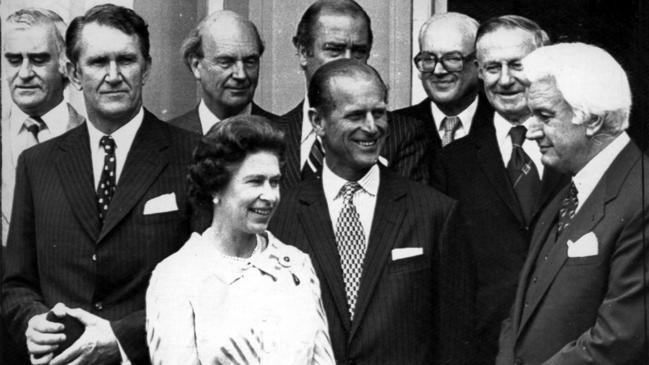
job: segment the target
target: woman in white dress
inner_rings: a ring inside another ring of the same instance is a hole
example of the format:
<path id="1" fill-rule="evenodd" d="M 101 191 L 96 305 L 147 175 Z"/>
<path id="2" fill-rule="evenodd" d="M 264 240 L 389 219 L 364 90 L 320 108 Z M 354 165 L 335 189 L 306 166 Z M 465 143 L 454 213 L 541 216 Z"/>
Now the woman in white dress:
<path id="1" fill-rule="evenodd" d="M 154 270 L 146 298 L 147 338 L 153 364 L 335 364 L 328 334 L 326 317 L 321 303 L 319 283 L 309 257 L 300 251 L 277 240 L 265 229 L 279 201 L 280 162 L 284 147 L 282 134 L 271 127 L 263 117 L 241 116 L 223 120 L 210 130 L 196 148 L 189 175 L 190 194 L 196 206 L 210 209 L 213 213 L 212 225 L 201 234 L 194 233 L 180 250 L 161 262 Z"/>

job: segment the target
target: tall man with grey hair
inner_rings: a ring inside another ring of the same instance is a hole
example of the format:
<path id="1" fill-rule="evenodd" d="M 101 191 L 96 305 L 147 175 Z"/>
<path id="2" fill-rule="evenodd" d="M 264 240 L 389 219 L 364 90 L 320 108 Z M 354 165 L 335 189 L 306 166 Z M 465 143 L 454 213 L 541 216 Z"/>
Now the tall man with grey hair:
<path id="1" fill-rule="evenodd" d="M 464 14 L 451 12 L 434 15 L 423 24 L 419 33 L 420 52 L 413 59 L 428 97 L 418 104 L 395 111 L 395 114 L 401 114 L 424 121 L 429 138 L 436 149 L 442 148 L 454 140 L 464 137 L 484 124 L 489 124 L 493 115 L 493 110 L 488 102 L 480 92 L 480 85 L 478 77 L 478 67 L 475 61 L 475 39 L 479 24 L 476 20 Z"/>
<path id="2" fill-rule="evenodd" d="M 485 94 L 495 110 L 489 123 L 477 129 L 468 136 L 451 144 L 443 150 L 439 159 L 436 179 L 442 191 L 459 201 L 474 255 L 477 275 L 476 308 L 476 344 L 474 364 L 493 364 L 496 355 L 500 324 L 506 317 L 513 301 L 519 272 L 525 260 L 531 235 L 531 227 L 542 206 L 546 204 L 567 179 L 550 169 L 543 169 L 538 149 L 530 140 L 525 144 L 525 122 L 530 113 L 525 102 L 525 88 L 521 81 L 521 60 L 533 50 L 547 43 L 546 33 L 533 21 L 519 16 L 507 15 L 486 20 L 478 29 L 476 50 L 480 77 L 483 81 Z"/>
<path id="3" fill-rule="evenodd" d="M 649 260 L 644 241 L 649 234 L 649 227 L 644 217 L 649 205 L 642 193 L 649 188 L 649 162 L 626 133 L 631 105 L 631 94 L 627 76 L 619 64 L 605 50 L 579 42 L 538 49 L 524 59 L 522 65 L 530 84 L 527 94 L 527 102 L 534 119 L 527 137 L 538 142 L 544 165 L 555 168 L 572 176 L 572 183 L 562 190 L 543 212 L 534 231 L 529 254 L 521 274 L 512 313 L 504 323 L 500 338 L 499 365 L 525 364 L 644 364 L 647 360 L 648 337 L 646 325 L 646 270 Z"/>
<path id="4" fill-rule="evenodd" d="M 200 87 L 201 101 L 196 107 L 184 114 L 171 120 L 171 124 L 203 135 L 219 121 L 238 114 L 256 114 L 272 120 L 278 117 L 254 104 L 253 99 L 258 80 L 260 59 L 264 51 L 264 45 L 255 25 L 235 12 L 225 10 L 214 12 L 201 21 L 183 42 L 181 49 L 184 60 Z"/>
<path id="5" fill-rule="evenodd" d="M 51 10 L 36 8 L 27 8 L 16 11 L 6 19 L 3 49 L 5 76 L 13 104 L 10 115 L 7 119 L 2 121 L 2 245 L 6 247 L 15 183 L 15 171 L 18 158 L 22 151 L 36 144 L 53 138 L 81 124 L 84 120 L 71 105 L 64 101 L 64 90 L 68 82 L 65 70 L 65 35 L 66 25 L 60 16 Z"/>

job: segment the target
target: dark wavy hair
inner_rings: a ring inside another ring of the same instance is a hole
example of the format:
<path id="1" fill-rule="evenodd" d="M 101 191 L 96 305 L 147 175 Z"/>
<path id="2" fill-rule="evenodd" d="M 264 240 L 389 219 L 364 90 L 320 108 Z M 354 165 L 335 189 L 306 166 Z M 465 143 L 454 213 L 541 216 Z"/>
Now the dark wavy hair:
<path id="1" fill-rule="evenodd" d="M 78 44 L 81 36 L 81 32 L 86 24 L 96 23 L 105 26 L 117 29 L 130 36 L 134 35 L 138 36 L 141 53 L 146 61 L 151 61 L 148 26 L 144 19 L 132 10 L 127 8 L 110 4 L 103 4 L 92 7 L 83 16 L 79 16 L 73 19 L 68 28 L 66 34 L 66 50 L 68 58 L 73 64 L 77 63 L 80 51 Z"/>
<path id="2" fill-rule="evenodd" d="M 189 189 L 189 196 L 193 205 L 200 209 L 211 211 L 213 195 L 225 188 L 230 181 L 234 170 L 249 154 L 261 151 L 268 151 L 276 154 L 281 165 L 285 149 L 284 134 L 272 126 L 270 122 L 265 117 L 253 115 L 231 117 L 219 122 L 209 130 L 207 134 L 203 137 L 193 152 L 193 160 L 190 165 L 188 177 Z"/>

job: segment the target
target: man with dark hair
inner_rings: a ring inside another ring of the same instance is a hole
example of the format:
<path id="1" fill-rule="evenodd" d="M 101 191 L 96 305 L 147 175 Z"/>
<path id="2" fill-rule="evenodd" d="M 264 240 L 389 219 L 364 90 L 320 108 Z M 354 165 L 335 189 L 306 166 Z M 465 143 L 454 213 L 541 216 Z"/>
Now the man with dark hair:
<path id="1" fill-rule="evenodd" d="M 465 228 L 471 242 L 477 276 L 476 307 L 476 348 L 472 352 L 474 364 L 493 364 L 497 351 L 498 334 L 501 322 L 506 318 L 514 298 L 518 276 L 526 257 L 531 235 L 531 228 L 540 210 L 566 181 L 567 177 L 542 166 L 538 148 L 525 139 L 525 121 L 530 116 L 525 100 L 525 88 L 521 78 L 521 59 L 534 49 L 543 45 L 539 40 L 545 33 L 534 21 L 518 16 L 504 16 L 487 20 L 477 30 L 476 54 L 480 77 L 483 81 L 485 94 L 496 112 L 491 115 L 489 122 L 467 136 L 447 146 L 438 158 L 436 180 L 441 190 L 459 201 Z"/>
<path id="2" fill-rule="evenodd" d="M 532 114 L 528 138 L 536 140 L 541 151 L 543 164 L 570 175 L 572 181 L 544 209 L 533 232 L 529 254 L 521 273 L 511 314 L 502 327 L 497 364 L 646 364 L 649 335 L 647 331 L 647 269 L 649 262 L 646 241 L 649 231 L 646 216 L 649 204 L 643 193 L 649 189 L 649 162 L 627 133 L 632 97 L 627 75 L 617 61 L 601 48 L 581 43 L 564 43 L 537 49 L 523 59 L 524 76 L 527 86 L 527 104 Z"/>
<path id="3" fill-rule="evenodd" d="M 378 163 L 380 152 L 389 133 L 387 110 L 387 88 L 375 69 L 357 60 L 341 59 L 322 65 L 312 77 L 308 93 L 310 105 L 309 118 L 326 151 L 321 178 L 301 182 L 285 194 L 268 228 L 281 240 L 293 244 L 311 256 L 321 284 L 323 300 L 336 362 L 342 364 L 464 364 L 463 359 L 469 350 L 467 337 L 470 333 L 471 287 L 470 264 L 461 234 L 457 229 L 456 203 L 432 188 L 397 175 Z"/>
<path id="4" fill-rule="evenodd" d="M 63 93 L 68 82 L 65 70 L 65 33 L 66 25 L 59 15 L 50 10 L 37 8 L 27 8 L 16 11 L 7 18 L 4 31 L 3 54 L 5 61 L 5 75 L 13 103 L 9 117 L 2 122 L 2 246 L 6 246 L 11 214 L 14 190 L 16 165 L 19 156 L 22 151 L 36 144 L 53 138 L 81 124 L 84 120 L 71 105 L 65 102 Z"/>
<path id="5" fill-rule="evenodd" d="M 475 19 L 463 14 L 451 12 L 434 15 L 423 24 L 419 33 L 420 52 L 413 59 L 428 98 L 418 104 L 394 111 L 397 114 L 401 114 L 424 121 L 427 127 L 426 131 L 436 150 L 446 146 L 453 141 L 464 137 L 478 129 L 483 125 L 491 122 L 493 110 L 480 90 L 477 64 L 475 60 L 475 39 L 479 23 Z"/>
<path id="6" fill-rule="evenodd" d="M 251 114 L 263 116 L 272 121 L 278 117 L 253 103 L 254 93 L 258 82 L 260 58 L 264 50 L 264 45 L 256 27 L 252 22 L 231 11 L 224 10 L 215 12 L 202 20 L 183 42 L 181 50 L 184 60 L 200 87 L 201 93 L 201 100 L 198 106 L 184 114 L 171 120 L 171 124 L 203 135 L 219 121 L 231 116 L 242 114 Z"/>
<path id="7" fill-rule="evenodd" d="M 320 0 L 313 3 L 306 11 L 299 22 L 293 43 L 297 51 L 300 66 L 304 72 L 307 89 L 313 75 L 319 67 L 328 62 L 341 58 L 354 59 L 365 64 L 369 57 L 373 39 L 370 18 L 360 5 L 351 0 Z M 285 132 L 287 141 L 286 162 L 283 169 L 282 189 L 286 190 L 296 185 L 299 181 L 320 176 L 322 168 L 322 159 L 325 153 L 321 142 L 314 132 L 308 117 L 309 102 L 306 98 L 284 116 L 278 125 Z M 429 169 L 428 156 L 430 145 L 421 133 L 423 122 L 389 114 L 388 118 L 391 130 L 381 153 L 381 162 L 392 170 L 406 177 L 427 182 L 429 178 Z"/>
<path id="8" fill-rule="evenodd" d="M 144 297 L 151 271 L 159 261 L 177 250 L 188 237 L 190 230 L 189 214 L 186 202 L 186 168 L 198 136 L 170 126 L 160 120 L 142 107 L 142 87 L 148 77 L 151 63 L 147 25 L 142 18 L 130 9 L 108 4 L 93 7 L 84 15 L 73 20 L 65 37 L 69 58 L 68 73 L 74 86 L 82 91 L 88 116 L 87 123 L 57 138 L 25 151 L 18 160 L 17 179 L 14 208 L 4 263 L 5 271 L 2 290 L 2 313 L 14 338 L 25 344 L 32 363 L 57 365 L 70 363 L 81 364 L 149 363 L 145 337 Z M 74 322 L 80 327 L 78 340 L 74 338 Z"/>

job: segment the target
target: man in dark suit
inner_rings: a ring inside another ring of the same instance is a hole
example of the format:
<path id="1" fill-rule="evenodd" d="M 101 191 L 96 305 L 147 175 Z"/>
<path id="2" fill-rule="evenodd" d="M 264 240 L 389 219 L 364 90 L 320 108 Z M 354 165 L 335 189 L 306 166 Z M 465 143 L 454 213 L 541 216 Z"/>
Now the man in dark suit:
<path id="1" fill-rule="evenodd" d="M 314 72 L 322 65 L 333 60 L 344 58 L 354 59 L 366 63 L 370 54 L 373 38 L 370 18 L 361 6 L 351 0 L 320 0 L 313 3 L 304 13 L 299 23 L 293 42 L 298 54 L 300 66 L 303 70 L 307 87 Z M 322 168 L 322 157 L 325 152 L 314 132 L 308 117 L 309 104 L 307 97 L 282 118 L 277 125 L 285 132 L 287 142 L 286 161 L 283 170 L 282 191 L 291 188 L 299 182 L 312 176 L 319 176 Z M 424 123 L 401 115 L 389 114 L 391 134 L 387 139 L 381 155 L 381 162 L 403 176 L 419 181 L 428 182 L 430 173 L 430 164 L 428 159 L 431 155 L 430 144 L 422 133 Z"/>
<path id="2" fill-rule="evenodd" d="M 186 202 L 186 167 L 198 136 L 167 125 L 142 108 L 142 87 L 148 76 L 151 64 L 147 26 L 143 19 L 129 9 L 112 5 L 99 5 L 73 20 L 66 34 L 69 75 L 74 85 L 82 90 L 89 121 L 64 135 L 25 151 L 18 160 L 16 192 L 6 254 L 2 293 L 2 312 L 13 338 L 25 344 L 32 363 L 67 364 L 113 364 L 129 361 L 134 364 L 149 363 L 145 337 L 144 297 L 151 271 L 159 261 L 177 250 L 189 235 L 189 214 Z M 46 318 L 50 310 L 59 319 L 76 318 L 82 326 L 82 336 L 58 356 L 52 355 L 72 330 Z"/>
<path id="3" fill-rule="evenodd" d="M 456 228 L 456 203 L 432 188 L 400 177 L 378 163 L 380 151 L 388 132 L 386 104 L 387 89 L 376 70 L 356 60 L 341 59 L 329 63 L 316 70 L 309 87 L 310 119 L 327 152 L 321 178 L 304 181 L 285 195 L 270 225 L 270 230 L 283 241 L 294 245 L 310 254 L 321 283 L 322 295 L 335 357 L 339 364 L 412 364 L 463 363 L 461 357 L 469 351 L 464 337 L 470 333 L 470 266 L 462 240 Z"/>
<path id="4" fill-rule="evenodd" d="M 477 57 L 486 95 L 496 111 L 491 122 L 478 128 L 469 135 L 447 146 L 438 158 L 436 179 L 442 191 L 458 200 L 472 248 L 477 275 L 476 326 L 476 348 L 473 352 L 475 364 L 493 364 L 496 355 L 500 325 L 507 316 L 514 298 L 518 276 L 527 254 L 533 222 L 539 211 L 565 182 L 566 178 L 548 168 L 543 169 L 538 148 L 530 141 L 523 143 L 525 135 L 524 124 L 530 113 L 525 102 L 525 88 L 520 78 L 520 60 L 534 49 L 543 45 L 547 37 L 535 22 L 518 16 L 503 16 L 488 20 L 480 26 L 477 36 Z"/>
<path id="5" fill-rule="evenodd" d="M 434 15 L 422 25 L 419 35 L 420 52 L 414 57 L 414 62 L 419 72 L 423 87 L 429 97 L 417 104 L 396 111 L 393 113 L 424 121 L 428 137 L 437 151 L 454 140 L 464 137 L 482 126 L 492 122 L 493 110 L 489 103 L 479 91 L 478 67 L 475 58 L 475 41 L 478 25 L 476 20 L 463 14 L 450 12 Z"/>
<path id="6" fill-rule="evenodd" d="M 53 138 L 81 124 L 84 120 L 71 105 L 64 101 L 64 91 L 69 82 L 65 72 L 65 33 L 66 25 L 59 15 L 50 10 L 35 8 L 19 9 L 7 17 L 3 49 L 3 55 L 6 61 L 5 76 L 13 104 L 8 118 L 2 121 L 2 246 L 6 246 L 15 184 L 15 174 L 18 157 L 22 151 L 36 144 Z"/>
<path id="7" fill-rule="evenodd" d="M 529 254 L 521 274 L 512 314 L 503 325 L 497 364 L 646 364 L 648 360 L 647 295 L 646 269 L 649 265 L 649 256 L 645 242 L 649 229 L 645 216 L 649 205 L 643 194 L 649 187 L 649 162 L 625 132 L 628 126 L 631 103 L 631 92 L 625 72 L 607 52 L 597 47 L 580 43 L 560 44 L 533 52 L 523 60 L 524 71 L 530 82 L 527 101 L 536 123 L 527 136 L 537 141 L 543 155 L 542 162 L 572 176 L 572 181 L 544 210 L 534 231 Z"/>
<path id="8" fill-rule="evenodd" d="M 259 62 L 264 50 L 264 45 L 254 24 L 236 13 L 224 10 L 212 13 L 200 22 L 184 41 L 181 50 L 184 60 L 200 87 L 201 101 L 197 106 L 184 114 L 171 120 L 171 124 L 199 134 L 206 134 L 213 125 L 228 117 L 240 114 L 248 114 L 261 115 L 273 121 L 277 116 L 259 107 L 252 101 L 258 80 L 259 72 Z"/>

